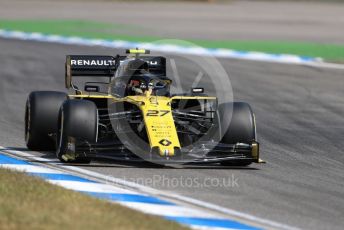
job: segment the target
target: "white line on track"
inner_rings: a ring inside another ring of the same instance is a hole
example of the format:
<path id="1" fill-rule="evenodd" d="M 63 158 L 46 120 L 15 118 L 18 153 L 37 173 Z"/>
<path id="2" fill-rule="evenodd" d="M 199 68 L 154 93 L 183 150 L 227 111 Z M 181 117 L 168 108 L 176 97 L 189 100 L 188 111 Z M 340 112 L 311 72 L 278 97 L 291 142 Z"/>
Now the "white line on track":
<path id="1" fill-rule="evenodd" d="M 344 64 L 330 63 L 322 62 L 324 63 L 321 62 L 317 63 L 308 63 L 304 65 L 307 66 L 321 68 L 335 69 L 344 70 Z"/>
<path id="2" fill-rule="evenodd" d="M 129 188 L 137 192 L 141 192 L 147 194 L 163 197 L 168 199 L 177 201 L 200 207 L 201 208 L 211 210 L 240 219 L 250 221 L 250 222 L 260 224 L 267 227 L 277 229 L 293 230 L 297 230 L 298 228 L 277 222 L 261 218 L 256 216 L 220 206 L 196 199 L 175 194 L 168 192 L 162 191 L 155 189 L 131 182 L 121 179 L 80 168 L 73 166 L 54 163 L 56 160 L 49 160 L 39 157 L 37 157 L 32 154 L 16 150 L 11 150 L 11 149 L 0 146 L 1 151 L 9 153 L 15 155 L 19 157 L 29 158 L 30 160 L 34 160 L 46 163 L 46 164 L 60 169 L 69 171 L 92 178 L 105 181 L 109 183 L 114 183 L 120 186 Z"/>
<path id="3" fill-rule="evenodd" d="M 147 204 L 136 202 L 123 202 L 123 204 L 128 207 L 138 210 L 145 213 L 161 216 L 181 216 L 185 217 L 206 218 L 216 218 L 220 219 L 221 217 L 207 213 L 203 211 L 200 211 L 186 207 L 178 206 L 169 206 L 157 204 Z"/>

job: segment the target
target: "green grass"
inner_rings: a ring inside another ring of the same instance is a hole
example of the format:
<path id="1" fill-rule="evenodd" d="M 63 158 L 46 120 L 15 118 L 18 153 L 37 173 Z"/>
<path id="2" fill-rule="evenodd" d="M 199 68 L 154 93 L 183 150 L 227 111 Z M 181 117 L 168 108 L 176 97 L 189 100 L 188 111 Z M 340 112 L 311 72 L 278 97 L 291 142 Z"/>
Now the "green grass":
<path id="1" fill-rule="evenodd" d="M 140 27 L 109 23 L 103 23 L 90 21 L 70 20 L 0 20 L 0 29 L 17 30 L 27 32 L 39 32 L 47 34 L 57 34 L 67 36 L 78 36 L 86 38 L 94 38 L 114 40 L 122 40 L 136 42 L 154 42 L 159 41 L 163 43 L 169 43 L 186 45 L 183 42 L 174 40 L 163 41 L 164 38 L 151 36 L 145 34 L 145 29 Z M 224 48 L 243 51 L 253 51 L 277 54 L 290 54 L 313 57 L 320 57 L 330 61 L 344 61 L 344 45 L 311 43 L 301 42 L 277 41 L 266 41 L 244 40 L 237 41 L 233 40 L 186 40 L 189 42 L 207 48 Z"/>
<path id="2" fill-rule="evenodd" d="M 323 44 L 311 43 L 292 42 L 282 41 L 193 41 L 198 45 L 205 47 L 212 48 L 216 48 L 218 47 L 231 49 L 247 51 L 253 51 L 270 53 L 277 54 L 291 54 L 303 56 L 314 57 L 320 57 L 328 60 L 339 61 L 344 61 L 344 45 Z"/>
<path id="3" fill-rule="evenodd" d="M 50 184 L 38 178 L 29 176 L 23 173 L 15 172 L 0 168 L 0 228 L 3 230 L 17 229 L 36 230 L 49 230 L 72 229 L 76 230 L 97 229 L 145 229 L 149 230 L 154 229 L 187 229 L 174 222 L 168 221 L 158 217 L 144 214 L 127 208 L 122 206 L 94 198 Z"/>

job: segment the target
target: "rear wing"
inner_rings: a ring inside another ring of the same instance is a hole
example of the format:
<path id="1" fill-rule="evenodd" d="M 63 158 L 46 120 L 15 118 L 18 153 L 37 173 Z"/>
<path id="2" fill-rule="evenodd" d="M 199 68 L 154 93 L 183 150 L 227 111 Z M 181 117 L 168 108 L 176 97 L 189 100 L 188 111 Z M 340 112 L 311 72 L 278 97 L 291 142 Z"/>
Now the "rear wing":
<path id="1" fill-rule="evenodd" d="M 67 89 L 72 88 L 72 78 L 78 76 L 83 76 L 87 77 L 92 76 L 108 77 L 111 78 L 114 74 L 119 64 L 120 60 L 124 60 L 127 56 L 119 56 L 115 57 L 111 56 L 106 56 L 84 55 L 66 55 L 65 72 L 65 84 Z"/>
<path id="2" fill-rule="evenodd" d="M 73 77 L 113 77 L 118 67 L 122 61 L 128 58 L 127 56 L 120 56 L 118 55 L 114 57 L 112 56 L 86 55 L 66 55 L 65 70 L 65 85 L 67 89 L 73 88 L 73 84 L 72 81 Z M 147 62 L 150 73 L 166 76 L 166 58 L 159 56 L 141 56 L 138 58 L 146 62 Z"/>
<path id="3" fill-rule="evenodd" d="M 165 76 L 166 76 L 166 58 L 161 56 L 140 56 L 139 58 L 144 61 L 148 63 L 149 72 L 160 75 Z"/>

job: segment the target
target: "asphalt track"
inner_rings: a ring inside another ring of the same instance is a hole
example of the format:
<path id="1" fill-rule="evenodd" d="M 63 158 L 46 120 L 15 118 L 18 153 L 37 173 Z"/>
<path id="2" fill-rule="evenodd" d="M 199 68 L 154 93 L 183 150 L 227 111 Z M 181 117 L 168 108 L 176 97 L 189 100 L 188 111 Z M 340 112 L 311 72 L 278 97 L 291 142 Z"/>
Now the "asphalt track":
<path id="1" fill-rule="evenodd" d="M 129 180 L 153 179 L 158 177 L 173 180 L 178 180 L 179 184 L 169 186 L 165 183 L 156 183 L 146 184 L 152 187 L 198 199 L 260 217 L 297 227 L 309 229 L 342 229 L 344 224 L 344 158 L 342 145 L 344 134 L 344 90 L 344 70 L 325 69 L 295 65 L 265 63 L 224 59 L 219 61 L 229 74 L 234 93 L 235 100 L 246 101 L 251 104 L 256 114 L 262 158 L 269 163 L 262 165 L 253 165 L 247 168 L 196 167 L 164 168 L 139 167 L 141 165 L 129 165 L 116 162 L 95 162 L 89 166 L 79 166 L 85 169 Z M 117 50 L 106 50 L 102 48 L 74 46 L 0 39 L 0 99 L 0 145 L 26 151 L 23 136 L 23 121 L 25 100 L 31 90 L 64 90 L 64 57 L 68 54 L 115 54 Z M 189 178 L 197 178 L 201 184 L 210 178 L 234 178 L 237 183 L 230 187 L 213 186 L 200 188 L 180 185 L 180 181 Z M 190 67 L 181 65 L 177 71 L 185 76 L 185 84 L 192 80 L 189 76 L 196 76 Z M 36 155 L 51 158 L 52 154 L 31 152 Z"/>
<path id="2" fill-rule="evenodd" d="M 68 1 L 62 0 L 58 1 L 52 0 L 0 0 L 0 19 L 74 19 L 91 20 L 114 23 L 126 26 L 121 26 L 108 32 L 140 36 L 160 36 L 166 38 L 191 39 L 247 40 L 265 40 L 327 43 L 344 44 L 344 31 L 342 30 L 344 22 L 344 4 L 333 1 L 260 1 L 227 1 L 227 4 L 210 4 L 202 2 L 162 1 L 102 1 L 78 0 Z M 98 28 L 106 33 L 107 28 Z"/>

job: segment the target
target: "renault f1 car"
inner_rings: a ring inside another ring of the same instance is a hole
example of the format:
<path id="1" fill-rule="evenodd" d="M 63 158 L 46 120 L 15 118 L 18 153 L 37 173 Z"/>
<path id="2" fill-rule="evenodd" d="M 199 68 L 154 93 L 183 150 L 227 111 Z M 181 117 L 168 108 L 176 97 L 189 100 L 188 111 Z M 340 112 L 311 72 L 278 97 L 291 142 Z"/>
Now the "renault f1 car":
<path id="1" fill-rule="evenodd" d="M 65 70 L 65 85 L 72 93 L 49 91 L 37 91 L 31 92 L 27 99 L 25 117 L 25 141 L 29 149 L 38 151 L 45 150 L 56 151 L 57 158 L 63 162 L 82 162 L 87 163 L 96 157 L 106 157 L 119 160 L 142 161 L 152 161 L 156 163 L 220 163 L 224 165 L 234 165 L 245 166 L 255 162 L 259 162 L 259 145 L 257 141 L 255 118 L 251 108 L 247 103 L 239 102 L 231 102 L 219 104 L 216 97 L 209 96 L 204 93 L 204 88 L 192 88 L 188 94 L 172 94 L 170 90 L 172 79 L 166 76 L 166 58 L 159 56 L 149 56 L 149 50 L 132 49 L 127 51 L 128 56 L 89 56 L 71 55 L 66 57 Z M 78 87 L 73 81 L 75 77 L 92 77 L 93 81 L 84 82 L 82 88 Z"/>

